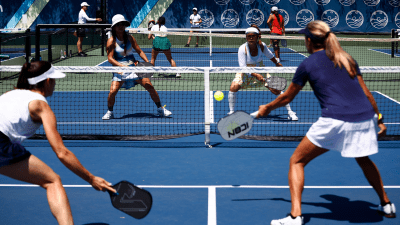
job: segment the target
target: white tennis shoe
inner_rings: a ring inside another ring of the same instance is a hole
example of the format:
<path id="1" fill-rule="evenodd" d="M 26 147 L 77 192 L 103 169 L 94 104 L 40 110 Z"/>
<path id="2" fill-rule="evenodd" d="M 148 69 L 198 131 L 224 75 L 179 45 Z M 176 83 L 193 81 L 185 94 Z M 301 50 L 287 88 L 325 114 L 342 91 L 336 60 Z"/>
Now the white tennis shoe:
<path id="1" fill-rule="evenodd" d="M 115 118 L 114 117 L 113 112 L 111 111 L 107 111 L 107 112 L 102 118 L 103 120 L 107 120 Z"/>
<path id="2" fill-rule="evenodd" d="M 396 216 L 396 209 L 394 204 L 393 203 L 389 203 L 383 206 L 379 205 L 378 207 L 378 211 L 386 217 L 389 218 L 395 218 Z"/>
<path id="3" fill-rule="evenodd" d="M 231 111 L 226 114 L 230 115 L 234 113 L 234 112 L 235 111 Z"/>
<path id="4" fill-rule="evenodd" d="M 180 78 L 181 77 L 180 73 L 177 73 L 176 76 L 176 78 Z"/>
<path id="5" fill-rule="evenodd" d="M 277 220 L 273 220 L 271 221 L 271 225 L 302 225 L 304 224 L 302 216 L 299 216 L 294 219 L 289 215 L 288 216 L 282 219 Z"/>
<path id="6" fill-rule="evenodd" d="M 162 116 L 166 116 L 166 117 L 171 115 L 172 113 L 172 112 L 166 109 L 165 106 L 163 107 L 157 108 L 158 115 Z"/>
<path id="7" fill-rule="evenodd" d="M 297 117 L 295 112 L 293 111 L 289 111 L 288 114 L 288 119 L 294 121 L 298 121 L 298 117 Z"/>

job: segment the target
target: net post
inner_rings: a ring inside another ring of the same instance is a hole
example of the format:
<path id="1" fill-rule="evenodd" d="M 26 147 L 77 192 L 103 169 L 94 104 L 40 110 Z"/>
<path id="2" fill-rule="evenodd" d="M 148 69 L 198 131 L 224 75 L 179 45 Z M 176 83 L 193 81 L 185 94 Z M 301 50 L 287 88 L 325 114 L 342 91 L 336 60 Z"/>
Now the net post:
<path id="1" fill-rule="evenodd" d="M 40 59 L 40 29 L 41 29 L 39 25 L 36 26 L 35 35 L 35 61 L 39 61 Z"/>
<path id="2" fill-rule="evenodd" d="M 0 34 L 0 55 L 2 51 L 1 49 L 2 43 L 2 38 Z M 0 79 L 1 77 L 1 71 L 0 73 Z M 0 61 L 0 66 L 1 64 L 1 59 Z"/>
<path id="3" fill-rule="evenodd" d="M 25 49 L 26 63 L 29 63 L 30 59 L 29 61 L 31 54 L 31 42 L 30 33 L 30 29 L 28 28 L 25 33 L 26 34 L 25 45 Z"/>
<path id="4" fill-rule="evenodd" d="M 105 29 L 101 29 L 101 56 L 104 56 L 104 52 L 105 48 L 106 38 L 105 39 L 106 35 L 106 31 Z"/>
<path id="5" fill-rule="evenodd" d="M 52 35 L 50 34 L 48 34 L 48 61 L 51 62 L 52 62 L 52 37 L 51 39 Z"/>
<path id="6" fill-rule="evenodd" d="M 211 36 L 212 32 L 213 31 L 209 30 L 210 36 L 210 56 L 212 56 L 212 34 Z"/>
<path id="7" fill-rule="evenodd" d="M 204 71 L 204 99 L 205 127 L 205 145 L 210 148 L 212 147 L 210 144 L 210 127 L 211 123 L 210 110 L 210 81 L 209 77 L 210 73 L 210 69 L 209 68 L 205 68 Z"/>
<path id="8" fill-rule="evenodd" d="M 395 46 L 395 42 L 391 42 L 391 57 L 394 58 Z M 392 29 L 391 31 L 392 35 L 391 33 L 392 38 L 395 38 L 395 29 Z"/>
<path id="9" fill-rule="evenodd" d="M 64 28 L 66 29 L 66 52 L 68 55 L 68 51 L 70 51 L 68 49 L 69 45 L 68 34 L 69 36 L 68 32 L 68 28 Z M 82 50 L 83 52 L 83 49 Z"/>

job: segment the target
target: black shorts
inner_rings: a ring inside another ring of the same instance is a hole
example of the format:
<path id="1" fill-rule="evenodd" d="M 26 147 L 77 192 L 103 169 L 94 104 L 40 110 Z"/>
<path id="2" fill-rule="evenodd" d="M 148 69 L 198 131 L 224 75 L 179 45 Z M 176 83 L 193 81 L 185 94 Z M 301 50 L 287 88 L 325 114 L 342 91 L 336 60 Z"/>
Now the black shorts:
<path id="1" fill-rule="evenodd" d="M 77 37 L 86 37 L 85 28 L 79 28 L 75 31 L 77 32 Z"/>
<path id="2" fill-rule="evenodd" d="M 31 153 L 24 148 L 21 144 L 16 143 L 12 143 L 8 137 L 1 132 L 0 133 L 0 167 L 13 164 L 24 160 L 30 157 Z"/>

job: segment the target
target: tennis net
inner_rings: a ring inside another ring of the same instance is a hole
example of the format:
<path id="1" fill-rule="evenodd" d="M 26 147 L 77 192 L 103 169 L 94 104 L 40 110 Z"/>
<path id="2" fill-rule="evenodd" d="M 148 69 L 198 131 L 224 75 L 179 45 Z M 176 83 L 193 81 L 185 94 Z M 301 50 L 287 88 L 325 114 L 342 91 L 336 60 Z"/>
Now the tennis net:
<path id="1" fill-rule="evenodd" d="M 297 67 L 248 68 L 220 67 L 140 67 L 133 68 L 111 67 L 78 67 L 56 66 L 57 69 L 67 74 L 66 78 L 57 80 L 56 90 L 52 96 L 48 98 L 49 103 L 56 115 L 60 134 L 66 139 L 127 140 L 154 140 L 174 138 L 199 134 L 206 134 L 206 142 L 210 143 L 209 134 L 218 133 L 217 122 L 229 112 L 228 95 L 229 88 L 237 72 L 256 72 L 262 74 L 268 73 L 272 75 L 286 78 L 289 85 Z M 254 122 L 252 130 L 243 138 L 259 140 L 298 140 L 302 138 L 311 126 L 318 118 L 321 112 L 320 106 L 308 83 L 298 95 L 291 104 L 291 109 L 297 113 L 299 121 L 290 121 L 285 106 L 272 112 L 267 118 L 258 119 Z M 381 112 L 385 118 L 385 123 L 388 128 L 386 139 L 400 140 L 400 67 L 361 67 L 364 79 L 375 99 Z M 114 110 L 114 120 L 102 120 L 102 116 L 107 112 L 107 101 L 113 72 L 127 72 L 148 73 L 152 75 L 150 79 L 160 98 L 162 104 L 173 113 L 170 117 L 164 117 L 157 114 L 156 106 L 147 91 L 139 85 L 129 90 L 121 89 L 117 95 Z M 241 110 L 251 112 L 258 110 L 258 106 L 270 102 L 277 97 L 263 87 L 241 90 L 237 94 L 235 110 Z M 2 74 L 1 85 L 1 93 L 11 90 L 16 84 L 17 80 L 16 76 L 12 76 L 20 70 L 20 66 L 0 66 L 0 70 Z M 226 97 L 221 101 L 216 101 L 213 97 L 214 91 L 222 91 Z M 41 128 L 35 137 L 44 138 L 44 132 Z M 181 77 L 177 78 L 175 73 L 180 73 Z"/>
<path id="2" fill-rule="evenodd" d="M 177 66 L 202 67 L 231 67 L 238 66 L 237 59 L 237 53 L 240 46 L 247 41 L 245 39 L 244 29 L 236 29 L 232 30 L 224 29 L 220 30 L 208 29 L 197 29 L 192 33 L 188 32 L 187 29 L 168 29 L 169 32 L 149 31 L 142 29 L 129 29 L 128 31 L 135 39 L 142 50 L 151 58 L 152 47 L 153 49 L 152 40 L 147 39 L 149 34 L 166 35 L 172 44 L 171 49 L 172 56 L 177 63 Z M 391 38 L 390 34 L 354 34 L 336 33 L 341 46 L 347 52 L 357 61 L 360 66 L 398 66 L 400 62 L 400 55 L 394 51 L 393 46 L 398 43 L 400 39 L 396 38 Z M 284 66 L 298 66 L 309 54 L 304 43 L 304 35 L 297 34 L 297 30 L 293 30 L 285 36 L 271 36 L 268 31 L 262 30 L 262 41 L 268 45 L 269 50 L 277 57 L 275 50 L 270 40 L 278 38 L 287 42 L 285 48 L 280 42 L 279 47 L 279 58 Z M 274 64 L 268 60 L 264 60 L 265 66 L 274 66 Z M 160 62 L 156 62 L 156 66 L 168 66 Z M 187 44 L 190 35 L 192 40 L 187 48 Z M 197 48 L 196 46 L 197 38 L 199 38 Z"/>

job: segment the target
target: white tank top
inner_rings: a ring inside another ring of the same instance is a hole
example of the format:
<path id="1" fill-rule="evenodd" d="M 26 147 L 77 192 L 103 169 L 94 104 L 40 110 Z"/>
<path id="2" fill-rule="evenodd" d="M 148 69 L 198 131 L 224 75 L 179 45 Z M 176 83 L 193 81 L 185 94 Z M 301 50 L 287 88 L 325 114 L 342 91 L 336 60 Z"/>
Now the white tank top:
<path id="1" fill-rule="evenodd" d="M 8 136 L 12 143 L 22 143 L 26 139 L 30 137 L 35 134 L 36 130 L 39 129 L 42 124 L 33 122 L 30 115 L 29 110 L 29 103 L 34 100 L 39 100 L 43 101 L 47 103 L 45 97 L 37 93 L 27 90 L 23 90 L 17 89 L 6 93 L 0 96 L 0 104 L 2 108 L 0 111 L 0 131 L 7 136 Z"/>

